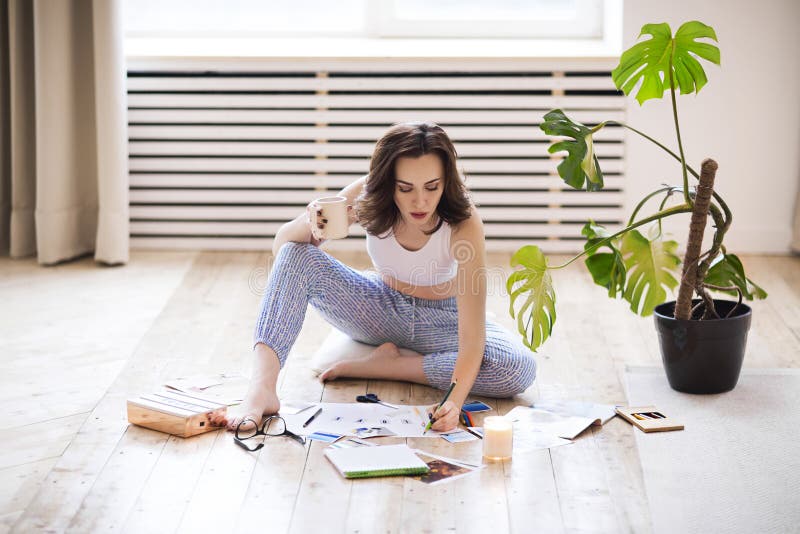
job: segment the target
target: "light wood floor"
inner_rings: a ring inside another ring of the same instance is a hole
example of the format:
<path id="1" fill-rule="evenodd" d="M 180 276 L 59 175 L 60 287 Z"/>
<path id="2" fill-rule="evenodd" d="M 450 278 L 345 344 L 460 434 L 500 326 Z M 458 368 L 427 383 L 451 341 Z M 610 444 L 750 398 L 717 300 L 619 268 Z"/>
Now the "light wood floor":
<path id="1" fill-rule="evenodd" d="M 274 440 L 258 453 L 250 455 L 234 445 L 230 434 L 219 431 L 184 440 L 126 424 L 125 398 L 157 388 L 168 379 L 193 373 L 248 370 L 252 327 L 266 276 L 266 253 L 138 252 L 125 267 L 97 267 L 89 258 L 50 268 L 39 268 L 33 260 L 0 259 L 0 505 L 0 531 L 152 532 L 495 532 L 650 532 L 651 522 L 632 428 L 619 418 L 582 434 L 572 445 L 520 455 L 452 483 L 431 487 L 403 478 L 345 481 L 328 463 L 318 442 L 304 448 L 289 440 Z M 632 316 L 621 302 L 610 301 L 578 265 L 555 275 L 559 313 L 555 333 L 538 354 L 539 370 L 536 382 L 525 394 L 509 400 L 488 400 L 498 414 L 545 397 L 625 404 L 623 376 L 625 364 L 660 364 L 652 320 Z M 745 365 L 753 367 L 800 367 L 800 259 L 787 257 L 744 257 L 748 273 L 771 293 L 768 301 L 756 302 Z M 280 381 L 282 398 L 352 402 L 356 394 L 372 391 L 390 402 L 423 404 L 438 401 L 440 394 L 429 388 L 383 381 L 341 380 L 322 386 L 312 375 L 309 358 L 331 328 L 310 308 L 305 326 Z M 450 444 L 441 439 L 408 440 L 410 445 L 469 461 L 480 460 L 480 442 Z M 513 328 L 500 274 L 490 292 L 489 307 L 499 321 Z M 358 269 L 368 266 L 366 254 L 335 254 Z M 507 273 L 508 255 L 490 255 L 491 266 Z"/>

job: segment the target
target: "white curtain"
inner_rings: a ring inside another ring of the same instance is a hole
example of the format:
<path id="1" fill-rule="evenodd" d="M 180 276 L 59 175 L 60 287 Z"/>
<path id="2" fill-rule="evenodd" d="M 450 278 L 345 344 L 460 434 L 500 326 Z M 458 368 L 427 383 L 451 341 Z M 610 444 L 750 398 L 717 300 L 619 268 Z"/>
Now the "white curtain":
<path id="1" fill-rule="evenodd" d="M 793 232 L 793 237 L 792 241 L 791 248 L 794 252 L 800 254 L 800 193 L 799 195 L 796 204 L 794 225 Z"/>
<path id="2" fill-rule="evenodd" d="M 798 179 L 798 189 L 796 201 L 795 206 L 795 213 L 793 229 L 793 234 L 792 239 L 791 248 L 796 254 L 800 254 L 800 176 Z"/>
<path id="3" fill-rule="evenodd" d="M 108 264 L 128 262 L 129 238 L 125 68 L 121 0 L 0 0 L 0 120 L 0 254 L 17 258 L 35 255 L 40 264 L 52 264 L 93 253 L 96 261 Z"/>

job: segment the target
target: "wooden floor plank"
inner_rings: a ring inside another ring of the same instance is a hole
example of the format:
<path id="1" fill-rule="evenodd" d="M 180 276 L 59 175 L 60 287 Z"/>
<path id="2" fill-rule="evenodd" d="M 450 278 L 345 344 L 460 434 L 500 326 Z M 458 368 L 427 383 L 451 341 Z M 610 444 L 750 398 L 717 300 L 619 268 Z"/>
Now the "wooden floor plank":
<path id="1" fill-rule="evenodd" d="M 31 501 L 39 490 L 46 477 L 58 460 L 58 456 L 47 458 L 32 462 L 0 469 L 0 532 L 10 532 L 13 525 L 25 511 Z"/>
<path id="2" fill-rule="evenodd" d="M 518 445 L 513 454 L 512 460 L 504 463 L 503 472 L 508 503 L 509 531 L 517 533 L 532 532 L 554 533 L 563 532 L 561 513 L 549 449 L 530 451 L 520 451 Z M 530 405 L 532 396 L 529 392 L 526 396 L 513 399 L 501 399 L 497 401 L 499 414 L 505 414 L 518 405 Z M 532 389 L 538 389 L 537 384 Z"/>
<path id="3" fill-rule="evenodd" d="M 8 392 L 4 392 L 2 401 L 5 415 L 0 426 L 0 430 L 12 429 L 35 422 L 43 422 L 67 418 L 82 413 L 88 415 L 94 408 L 126 364 L 126 359 L 105 362 L 99 361 L 89 366 L 73 371 L 61 370 L 52 376 L 52 380 L 46 382 L 40 378 L 36 380 L 36 384 L 24 383 L 18 387 L 10 387 Z M 40 387 L 44 388 L 41 393 L 31 394 Z"/>
<path id="4" fill-rule="evenodd" d="M 318 532 L 327 530 L 333 525 L 341 525 L 345 523 L 348 513 L 349 499 L 353 481 L 343 478 L 323 455 L 324 448 L 329 444 L 323 442 L 311 441 L 309 448 L 308 457 L 293 512 L 289 532 Z M 322 397 L 323 402 L 354 402 L 356 396 L 366 393 L 366 380 L 337 379 L 326 383 Z"/>
<path id="5" fill-rule="evenodd" d="M 507 492 L 506 478 L 511 462 L 483 461 L 481 440 L 452 444 L 439 440 L 440 454 L 484 466 L 480 471 L 446 485 L 452 486 L 456 504 L 456 531 L 461 532 L 506 532 L 510 530 L 509 517 L 509 500 Z M 483 426 L 483 419 L 489 415 L 500 415 L 501 411 L 500 400 L 483 397 L 474 397 L 495 408 L 492 412 L 483 412 L 476 414 L 475 426 Z"/>
<path id="6" fill-rule="evenodd" d="M 171 533 L 177 530 L 186 507 L 191 498 L 199 476 L 208 459 L 213 444 L 218 437 L 216 431 L 186 439 L 174 436 L 169 437 L 141 489 L 132 508 L 125 519 L 122 531 L 134 534 L 143 532 L 152 533 Z"/>
<path id="7" fill-rule="evenodd" d="M 303 447 L 287 438 L 266 439 L 264 448 L 257 453 L 253 453 L 257 460 L 243 500 L 235 519 L 235 531 L 244 533 L 253 532 L 269 526 L 269 530 L 275 532 L 287 532 L 291 523 L 294 508 L 306 464 L 310 445 Z M 301 359 L 302 354 L 290 354 L 287 364 L 282 372 L 282 379 L 278 394 L 283 402 L 288 400 L 314 402 L 321 400 L 323 387 L 319 382 L 311 378 L 306 359 Z"/>
<path id="8" fill-rule="evenodd" d="M 90 412 L 85 412 L 70 416 L 48 420 L 20 426 L 9 429 L 0 430 L 0 469 L 7 468 L 60 456 L 68 446 L 75 434 L 85 421 Z"/>
<path id="9" fill-rule="evenodd" d="M 445 484 L 432 486 L 421 483 L 407 477 L 404 481 L 404 488 L 402 514 L 402 524 L 408 532 L 439 532 L 454 531 L 456 527 L 457 504 L 455 492 L 453 486 L 457 481 Z M 441 401 L 443 393 L 430 387 L 414 384 L 411 390 L 410 405 L 433 405 Z M 422 438 L 409 438 L 407 441 L 410 447 L 438 454 L 446 455 L 446 447 L 442 444 L 444 440 L 424 437 Z"/>
<path id="10" fill-rule="evenodd" d="M 120 531 L 141 489 L 161 454 L 169 436 L 156 431 L 129 425 L 124 435 L 104 466 L 89 492 L 83 500 L 77 512 L 70 521 L 69 530 L 83 532 Z"/>
<path id="11" fill-rule="evenodd" d="M 749 276 L 765 288 L 769 295 L 766 300 L 748 302 L 753 311 L 751 334 L 748 340 L 748 351 L 744 365 L 752 365 L 764 367 L 800 367 L 800 301 L 799 291 L 790 284 L 795 279 L 794 268 L 800 268 L 800 258 L 782 258 L 767 256 L 742 257 Z M 749 358 L 755 348 L 760 353 L 767 352 L 768 358 L 761 356 L 756 362 Z"/>
<path id="12" fill-rule="evenodd" d="M 572 283 L 559 293 L 558 310 L 560 321 L 557 336 L 566 338 L 566 350 L 557 356 L 558 361 L 546 360 L 542 368 L 541 381 L 565 385 L 565 400 L 611 403 L 624 397 L 614 363 L 602 341 L 603 330 L 596 318 L 597 310 L 585 304 L 586 286 L 579 282 L 585 278 L 577 264 L 559 275 L 570 275 Z M 551 459 L 565 531 L 573 532 L 614 532 L 622 530 L 618 523 L 599 448 L 590 431 L 585 431 L 570 444 L 551 449 Z"/>
<path id="13" fill-rule="evenodd" d="M 404 477 L 386 477 L 361 480 L 353 484 L 350 493 L 347 516 L 343 525 L 345 532 L 372 532 L 378 530 L 387 533 L 398 533 L 403 531 L 402 517 Z M 408 383 L 380 380 L 369 380 L 366 392 L 374 393 L 383 401 L 397 405 L 407 405 L 410 399 L 412 386 Z M 371 438 L 371 442 L 381 445 L 406 443 L 406 438 L 388 437 Z"/>
<path id="14" fill-rule="evenodd" d="M 257 459 L 255 455 L 248 454 L 235 444 L 229 432 L 218 431 L 209 454 L 192 493 L 188 505 L 184 511 L 177 531 L 189 533 L 204 532 L 221 532 L 229 530 L 234 525 L 249 484 Z"/>

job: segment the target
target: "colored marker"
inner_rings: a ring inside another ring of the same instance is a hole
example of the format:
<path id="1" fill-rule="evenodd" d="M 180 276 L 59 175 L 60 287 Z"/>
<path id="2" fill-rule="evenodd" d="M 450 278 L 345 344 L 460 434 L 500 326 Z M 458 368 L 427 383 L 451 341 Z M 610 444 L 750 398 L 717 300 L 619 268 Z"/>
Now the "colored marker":
<path id="1" fill-rule="evenodd" d="M 455 379 L 451 384 L 443 399 L 442 400 L 434 411 L 434 414 L 448 399 L 453 390 L 456 385 L 457 381 Z M 429 414 L 429 421 L 425 427 L 424 432 L 423 430 L 423 435 L 430 429 L 434 421 L 433 414 Z"/>

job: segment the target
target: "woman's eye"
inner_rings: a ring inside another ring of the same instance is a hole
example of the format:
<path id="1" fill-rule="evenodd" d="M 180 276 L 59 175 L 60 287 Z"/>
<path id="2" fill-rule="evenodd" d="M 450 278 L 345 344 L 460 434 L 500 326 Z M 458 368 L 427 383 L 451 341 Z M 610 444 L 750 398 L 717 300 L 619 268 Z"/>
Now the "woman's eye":
<path id="1" fill-rule="evenodd" d="M 412 189 L 406 189 L 400 188 L 399 190 L 404 193 L 407 193 L 412 191 Z"/>
<path id="2" fill-rule="evenodd" d="M 426 190 L 430 191 L 434 191 L 438 190 L 438 186 L 433 186 L 435 187 L 427 187 Z"/>

